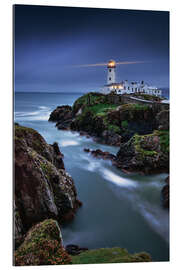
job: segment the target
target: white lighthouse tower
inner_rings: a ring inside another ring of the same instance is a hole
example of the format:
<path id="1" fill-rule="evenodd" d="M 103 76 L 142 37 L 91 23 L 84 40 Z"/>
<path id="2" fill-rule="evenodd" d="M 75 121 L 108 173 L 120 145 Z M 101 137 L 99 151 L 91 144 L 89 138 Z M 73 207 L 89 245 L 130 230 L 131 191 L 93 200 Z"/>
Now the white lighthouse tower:
<path id="1" fill-rule="evenodd" d="M 111 84 L 115 83 L 116 79 L 115 81 L 115 72 L 116 64 L 114 60 L 110 60 L 108 63 L 107 67 L 108 67 L 107 82 L 108 85 Z"/>

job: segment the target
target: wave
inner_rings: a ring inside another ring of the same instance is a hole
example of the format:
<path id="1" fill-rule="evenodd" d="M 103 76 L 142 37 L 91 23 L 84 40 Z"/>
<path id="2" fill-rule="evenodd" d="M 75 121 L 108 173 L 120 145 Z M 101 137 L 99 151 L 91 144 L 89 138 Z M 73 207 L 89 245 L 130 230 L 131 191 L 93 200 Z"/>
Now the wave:
<path id="1" fill-rule="evenodd" d="M 104 168 L 101 172 L 102 172 L 104 178 L 109 181 L 119 186 L 128 187 L 136 187 L 137 185 L 137 183 L 133 181 L 122 177 L 116 174 L 109 170 Z"/>
<path id="2" fill-rule="evenodd" d="M 136 200 L 136 203 L 139 208 L 141 214 L 152 228 L 162 237 L 167 241 L 165 242 L 169 242 L 169 217 L 168 213 L 165 210 L 158 206 L 154 207 L 153 205 L 149 203 L 144 201 L 140 203 L 139 201 L 139 204 Z"/>
<path id="3" fill-rule="evenodd" d="M 38 110 L 34 111 L 27 112 L 21 111 L 23 112 L 15 112 L 15 121 L 40 121 L 38 120 L 43 121 L 47 121 L 49 118 L 50 112 L 51 114 L 51 109 L 50 107 L 42 106 L 38 106 Z"/>
<path id="4" fill-rule="evenodd" d="M 59 145 L 62 147 L 72 146 L 79 145 L 79 142 L 72 140 L 64 140 L 60 142 L 59 141 Z"/>

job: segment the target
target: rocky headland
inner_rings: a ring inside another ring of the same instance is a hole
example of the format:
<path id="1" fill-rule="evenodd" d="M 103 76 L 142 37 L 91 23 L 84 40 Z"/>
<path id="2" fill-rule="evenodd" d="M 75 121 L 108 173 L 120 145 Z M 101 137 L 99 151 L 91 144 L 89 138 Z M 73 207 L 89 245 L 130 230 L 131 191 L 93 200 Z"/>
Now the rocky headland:
<path id="1" fill-rule="evenodd" d="M 84 149 L 84 151 L 91 154 L 96 158 L 108 159 L 112 161 L 112 164 L 127 173 L 133 172 L 137 172 L 145 174 L 163 173 L 169 173 L 169 105 L 165 105 L 161 104 L 161 99 L 153 96 L 142 94 L 140 96 L 134 95 L 137 99 L 132 99 L 128 96 L 113 94 L 103 95 L 105 94 L 91 92 L 82 96 L 76 100 L 72 106 L 59 106 L 50 114 L 49 121 L 55 121 L 58 129 L 62 129 L 74 131 L 78 131 L 80 135 L 91 137 L 97 142 L 104 144 L 120 147 L 116 156 L 98 149 L 96 150 Z M 163 207 L 168 208 L 169 202 L 169 183 L 162 190 Z M 143 99 L 145 103 L 139 102 L 139 98 Z"/>
<path id="2" fill-rule="evenodd" d="M 134 171 L 140 171 L 148 174 L 160 171 L 169 172 L 169 109 L 160 105 L 159 98 L 143 95 L 143 98 L 150 99 L 155 103 L 146 104 L 126 103 L 126 99 L 118 95 L 114 94 L 105 95 L 98 93 L 88 93 L 77 99 L 72 106 L 59 106 L 52 112 L 49 118 L 49 121 L 55 121 L 58 129 L 66 129 L 74 131 L 78 131 L 81 135 L 90 136 L 96 141 L 100 143 L 121 147 L 117 154 L 116 159 L 109 154 L 109 159 L 113 159 L 114 163 L 118 168 Z M 107 159 L 107 152 L 105 155 L 92 153 L 95 156 L 102 157 Z"/>

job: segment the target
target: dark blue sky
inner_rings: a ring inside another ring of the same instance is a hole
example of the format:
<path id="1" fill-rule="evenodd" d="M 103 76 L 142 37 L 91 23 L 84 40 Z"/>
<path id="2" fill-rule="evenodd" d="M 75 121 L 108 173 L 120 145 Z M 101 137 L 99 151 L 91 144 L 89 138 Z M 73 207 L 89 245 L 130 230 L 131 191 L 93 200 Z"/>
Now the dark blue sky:
<path id="1" fill-rule="evenodd" d="M 15 5 L 14 9 L 15 67 L 15 90 L 17 91 L 78 92 L 86 92 L 92 90 L 97 90 L 106 83 L 106 76 L 107 68 L 102 66 L 96 67 L 74 67 L 78 65 L 100 63 L 108 62 L 112 58 L 116 61 L 144 61 L 146 63 L 117 66 L 116 73 L 117 81 L 126 80 L 144 80 L 150 84 L 160 87 L 169 87 L 169 12 L 102 9 L 96 9 L 61 7 L 55 7 Z"/>

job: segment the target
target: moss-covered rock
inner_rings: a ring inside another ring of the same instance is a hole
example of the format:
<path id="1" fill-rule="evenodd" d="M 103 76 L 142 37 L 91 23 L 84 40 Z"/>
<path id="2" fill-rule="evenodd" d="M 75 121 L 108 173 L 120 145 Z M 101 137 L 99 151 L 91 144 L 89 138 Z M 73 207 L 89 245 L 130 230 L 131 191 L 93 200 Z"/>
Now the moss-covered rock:
<path id="1" fill-rule="evenodd" d="M 32 265 L 30 266 L 39 265 L 50 265 L 67 264 L 71 264 L 71 257 L 67 253 L 63 247 L 62 243 L 62 239 L 60 229 L 57 222 L 51 219 L 49 219 L 37 224 L 30 229 L 27 234 L 24 241 L 14 254 L 14 264 L 17 266 L 23 266 Z"/>
<path id="2" fill-rule="evenodd" d="M 122 248 L 116 247 L 114 248 L 104 248 L 93 250 L 91 250 L 83 252 L 76 256 L 72 256 L 72 263 L 75 264 L 90 264 L 109 263 L 119 263 L 138 262 L 148 262 L 152 261 L 150 255 L 144 252 L 142 252 L 134 254 L 129 254 L 127 250 Z"/>
<path id="3" fill-rule="evenodd" d="M 122 144 L 120 149 L 117 155 L 117 165 L 118 167 L 130 170 L 137 170 L 142 171 L 146 173 L 152 173 L 156 171 L 162 171 L 169 172 L 169 131 L 155 131 L 151 134 L 145 135 L 135 135 L 126 143 Z"/>

